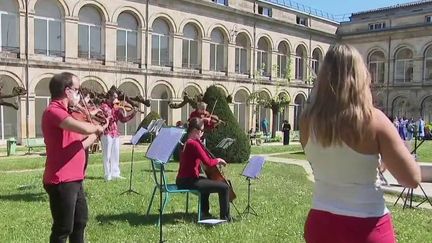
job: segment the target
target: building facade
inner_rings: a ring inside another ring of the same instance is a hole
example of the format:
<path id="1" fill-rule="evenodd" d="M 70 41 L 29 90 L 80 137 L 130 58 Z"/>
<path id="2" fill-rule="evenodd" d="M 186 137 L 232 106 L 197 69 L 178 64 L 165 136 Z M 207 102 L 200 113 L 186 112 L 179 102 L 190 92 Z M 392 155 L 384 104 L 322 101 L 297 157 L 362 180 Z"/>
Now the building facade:
<path id="1" fill-rule="evenodd" d="M 350 21 L 342 22 L 337 33 L 339 38 L 344 42 L 354 45 L 362 54 L 364 59 L 367 63 L 372 76 L 377 106 L 390 116 L 404 117 L 417 119 L 421 116 L 428 122 L 432 122 L 432 1 L 419 1 L 353 14 L 351 16 Z"/>
<path id="2" fill-rule="evenodd" d="M 76 74 L 82 80 L 82 86 L 105 92 L 114 84 L 131 96 L 140 95 L 151 100 L 151 108 L 142 107 L 145 112 L 121 127 L 122 134 L 131 135 L 144 116 L 151 110 L 158 112 L 170 125 L 179 120 L 185 121 L 192 109 L 188 106 L 178 109 L 169 109 L 168 103 L 181 101 L 184 92 L 192 95 L 204 92 L 209 85 L 217 85 L 225 94 L 233 97 L 231 109 L 244 130 L 259 129 L 260 120 L 267 118 L 272 125 L 271 110 L 247 103 L 248 96 L 255 91 L 269 97 L 288 96 L 292 103 L 281 112 L 277 122 L 278 130 L 282 119 L 287 119 L 298 128 L 298 118 L 323 55 L 336 38 L 337 22 L 297 10 L 288 5 L 276 3 L 281 1 L 223 0 L 154 0 L 142 1 L 126 0 L 2 0 L 0 4 L 0 81 L 3 94 L 10 93 L 14 86 L 27 88 L 28 94 L 18 100 L 21 108 L 17 111 L 4 106 L 0 106 L 0 143 L 11 137 L 17 137 L 19 141 L 24 138 L 41 137 L 41 115 L 50 100 L 48 84 L 53 74 L 66 71 Z"/>

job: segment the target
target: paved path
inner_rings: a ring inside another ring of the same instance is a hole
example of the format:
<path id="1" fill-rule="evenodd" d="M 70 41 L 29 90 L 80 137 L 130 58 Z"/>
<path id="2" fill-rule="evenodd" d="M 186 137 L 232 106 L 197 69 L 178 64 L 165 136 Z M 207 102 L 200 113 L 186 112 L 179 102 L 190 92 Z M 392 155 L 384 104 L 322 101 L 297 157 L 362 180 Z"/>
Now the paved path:
<path id="1" fill-rule="evenodd" d="M 382 187 L 385 192 L 390 193 L 385 195 L 386 202 L 393 203 L 397 200 L 397 196 L 395 196 L 400 194 L 404 188 L 399 185 L 394 177 L 387 171 L 383 174 L 389 185 L 383 185 Z M 280 163 L 302 166 L 305 170 L 307 174 L 309 180 L 314 181 L 313 177 L 313 173 L 310 165 L 308 161 L 304 160 L 293 159 L 285 158 L 280 158 L 276 156 L 279 154 L 269 154 L 261 156 L 265 156 L 267 161 L 270 161 Z M 432 203 L 432 183 L 421 183 L 422 187 L 425 193 L 429 198 Z M 418 197 L 425 198 L 425 195 L 419 187 L 414 190 L 413 194 Z M 432 209 L 432 205 L 431 205 L 426 202 L 419 207 L 425 208 Z M 403 204 L 402 200 L 399 200 L 399 204 Z M 414 206 L 418 204 L 413 202 Z"/>

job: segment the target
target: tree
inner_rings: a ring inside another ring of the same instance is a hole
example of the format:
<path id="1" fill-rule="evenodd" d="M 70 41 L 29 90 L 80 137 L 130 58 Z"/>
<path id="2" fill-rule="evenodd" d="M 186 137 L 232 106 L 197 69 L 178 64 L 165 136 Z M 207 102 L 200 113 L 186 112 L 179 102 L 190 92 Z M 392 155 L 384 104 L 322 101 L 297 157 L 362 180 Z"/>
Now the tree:
<path id="1" fill-rule="evenodd" d="M 250 147 L 249 140 L 245 132 L 241 129 L 232 112 L 225 97 L 216 86 L 210 86 L 205 92 L 203 100 L 207 105 L 207 110 L 217 116 L 221 120 L 225 122 L 225 124 L 220 124 L 211 132 L 206 135 L 206 147 L 217 157 L 223 158 L 225 160 L 230 163 L 241 163 L 247 161 L 250 155 Z M 229 148 L 224 150 L 222 149 L 216 148 L 217 144 L 224 138 L 231 138 L 236 140 Z"/>
<path id="2" fill-rule="evenodd" d="M 290 104 L 290 98 L 286 95 L 282 95 L 280 94 L 274 97 L 269 97 L 262 95 L 262 91 L 258 91 L 251 93 L 247 100 L 248 104 L 256 104 L 265 108 L 271 109 L 272 111 L 272 116 L 273 120 L 272 125 L 272 138 L 276 137 L 277 121 L 278 115 L 282 108 L 283 108 Z"/>

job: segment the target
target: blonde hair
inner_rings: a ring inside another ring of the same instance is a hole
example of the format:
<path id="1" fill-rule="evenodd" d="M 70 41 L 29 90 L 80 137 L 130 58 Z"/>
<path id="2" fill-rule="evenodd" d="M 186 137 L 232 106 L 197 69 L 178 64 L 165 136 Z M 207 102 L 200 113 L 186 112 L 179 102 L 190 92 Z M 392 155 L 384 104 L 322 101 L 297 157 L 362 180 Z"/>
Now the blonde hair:
<path id="1" fill-rule="evenodd" d="M 354 47 L 344 44 L 336 44 L 329 49 L 325 57 L 317 78 L 317 86 L 310 103 L 305 109 L 302 116 L 310 132 L 321 145 L 325 147 L 336 144 L 340 144 L 344 141 L 348 141 L 357 144 L 369 135 L 368 125 L 372 116 L 373 107 L 372 96 L 370 88 L 371 78 L 366 66 L 360 54 Z"/>

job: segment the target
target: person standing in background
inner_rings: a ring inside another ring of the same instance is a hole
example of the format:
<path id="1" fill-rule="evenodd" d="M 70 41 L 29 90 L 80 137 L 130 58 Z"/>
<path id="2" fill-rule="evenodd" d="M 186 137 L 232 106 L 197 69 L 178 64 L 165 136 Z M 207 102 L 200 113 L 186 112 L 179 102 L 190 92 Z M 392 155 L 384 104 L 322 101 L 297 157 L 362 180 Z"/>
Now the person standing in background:
<path id="1" fill-rule="evenodd" d="M 118 98 L 118 94 L 112 89 L 108 91 L 107 97 L 108 97 L 106 102 L 102 103 L 100 108 L 108 119 L 108 126 L 101 138 L 102 146 L 103 159 L 104 173 L 104 177 L 106 181 L 110 181 L 113 179 L 126 179 L 121 176 L 119 163 L 120 157 L 120 133 L 118 129 L 118 122 L 126 123 L 134 117 L 136 113 L 135 109 L 128 115 L 124 108 L 120 106 L 115 107 L 115 105 L 119 103 Z"/>
<path id="2" fill-rule="evenodd" d="M 288 122 L 287 120 L 284 120 L 282 128 L 283 134 L 283 145 L 289 145 L 289 141 L 290 137 L 291 126 Z"/>

